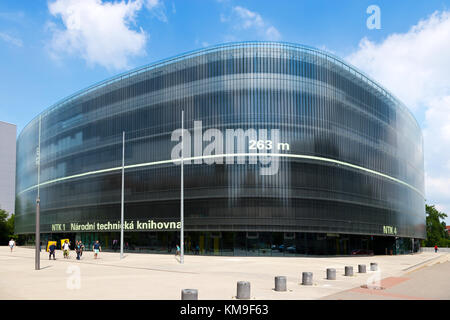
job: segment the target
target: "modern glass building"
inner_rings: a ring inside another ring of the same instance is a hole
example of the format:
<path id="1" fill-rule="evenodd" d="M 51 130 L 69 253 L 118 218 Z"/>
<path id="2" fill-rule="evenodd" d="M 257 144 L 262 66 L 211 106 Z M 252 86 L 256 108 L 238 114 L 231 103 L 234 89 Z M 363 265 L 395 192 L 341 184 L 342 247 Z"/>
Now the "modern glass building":
<path id="1" fill-rule="evenodd" d="M 98 239 L 106 249 L 119 239 L 122 172 L 122 133 L 125 132 L 125 174 L 124 184 L 125 240 L 128 249 L 140 252 L 173 252 L 180 235 L 180 210 L 181 146 L 183 151 L 185 251 L 194 254 L 241 255 L 300 255 L 307 254 L 402 253 L 417 249 L 418 239 L 425 239 L 425 219 L 423 141 L 420 128 L 409 110 L 384 88 L 342 60 L 323 51 L 301 45 L 271 42 L 246 42 L 221 45 L 188 53 L 127 72 L 83 90 L 57 103 L 32 120 L 21 132 L 17 142 L 16 232 L 32 236 L 35 229 L 35 205 L 38 188 L 40 193 L 42 239 L 79 239 L 88 245 Z M 36 165 L 36 150 L 40 146 L 40 177 Z M 182 135 L 182 109 L 184 118 Z"/>

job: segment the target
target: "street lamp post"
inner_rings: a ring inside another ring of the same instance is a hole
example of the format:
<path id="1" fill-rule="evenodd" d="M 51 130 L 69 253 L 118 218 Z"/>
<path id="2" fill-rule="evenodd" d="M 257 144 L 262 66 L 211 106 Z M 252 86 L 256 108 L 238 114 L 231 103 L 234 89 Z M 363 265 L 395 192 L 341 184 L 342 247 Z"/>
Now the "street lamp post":
<path id="1" fill-rule="evenodd" d="M 35 270 L 40 270 L 40 202 L 39 195 L 36 200 L 36 226 L 35 245 Z"/>
<path id="2" fill-rule="evenodd" d="M 124 172 L 125 152 L 125 130 L 123 133 L 122 160 L 122 176 L 121 197 L 121 232 L 120 255 L 120 259 L 123 259 L 123 254 L 124 234 Z"/>
<path id="3" fill-rule="evenodd" d="M 182 129 L 181 134 L 182 132 L 181 153 L 181 181 L 180 214 L 181 230 L 180 237 L 180 250 L 181 248 L 180 257 L 180 263 L 183 264 L 184 262 L 184 109 L 182 109 L 181 119 Z"/>
<path id="4" fill-rule="evenodd" d="M 37 188 L 36 209 L 35 233 L 35 270 L 40 270 L 40 158 L 41 130 L 41 117 L 40 115 L 39 120 L 38 146 L 36 152 L 37 177 Z"/>

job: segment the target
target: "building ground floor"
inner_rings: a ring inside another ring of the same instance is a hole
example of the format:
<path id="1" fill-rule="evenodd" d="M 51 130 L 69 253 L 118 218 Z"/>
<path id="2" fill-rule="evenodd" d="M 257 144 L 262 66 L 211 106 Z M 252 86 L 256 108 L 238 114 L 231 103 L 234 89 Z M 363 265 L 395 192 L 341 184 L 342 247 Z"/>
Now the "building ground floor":
<path id="1" fill-rule="evenodd" d="M 416 239 L 388 236 L 378 236 L 347 234 L 286 232 L 225 232 L 185 231 L 184 236 L 184 242 L 185 254 L 236 256 L 292 256 L 315 255 L 361 255 L 374 254 L 378 255 L 405 254 L 420 251 L 420 240 Z M 124 234 L 124 252 L 175 254 L 176 245 L 180 243 L 180 231 L 166 231 L 164 232 L 128 232 Z M 49 241 L 57 241 L 59 249 L 61 239 L 70 239 L 72 249 L 75 242 L 81 240 L 85 246 L 86 250 L 91 250 L 95 241 L 99 240 L 103 251 L 120 251 L 120 232 L 81 232 L 79 233 L 49 233 L 41 234 L 41 244 L 44 249 Z M 26 244 L 34 246 L 34 235 L 26 235 Z"/>

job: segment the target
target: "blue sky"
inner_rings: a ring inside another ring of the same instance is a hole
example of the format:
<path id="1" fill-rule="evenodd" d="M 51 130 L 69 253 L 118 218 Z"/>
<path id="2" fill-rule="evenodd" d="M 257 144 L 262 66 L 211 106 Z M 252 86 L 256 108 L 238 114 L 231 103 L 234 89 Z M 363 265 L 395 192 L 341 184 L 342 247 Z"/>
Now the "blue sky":
<path id="1" fill-rule="evenodd" d="M 57 60 L 49 52 L 53 33 L 48 23 L 53 23 L 62 28 L 64 27 L 60 16 L 55 16 L 50 13 L 48 4 L 54 2 L 37 0 L 21 1 L 8 0 L 0 2 L 0 34 L 9 36 L 17 42 L 0 37 L 0 69 L 3 75 L 0 79 L 0 119 L 17 124 L 20 131 L 28 121 L 46 107 L 74 92 L 125 70 L 205 46 L 231 41 L 250 40 L 273 40 L 258 31 L 258 27 L 242 30 L 234 26 L 240 22 L 233 18 L 233 7 L 241 7 L 260 15 L 266 25 L 275 27 L 280 35 L 276 40 L 305 44 L 330 50 L 339 56 L 344 57 L 357 49 L 359 41 L 364 37 L 377 41 L 394 32 L 406 32 L 410 27 L 436 10 L 443 10 L 450 6 L 450 1 L 376 1 L 381 10 L 381 30 L 370 30 L 365 26 L 368 15 L 365 8 L 376 2 L 358 0 L 338 1 L 310 0 L 306 1 L 264 1 L 202 0 L 162 1 L 162 13 L 167 19 L 162 18 L 144 6 L 137 13 L 136 24 L 130 24 L 130 29 L 138 30 L 142 28 L 148 36 L 142 56 L 129 56 L 127 67 L 121 68 L 110 68 L 97 64 L 89 64 L 76 53 L 72 54 L 59 53 Z M 222 22 L 221 17 L 230 17 L 230 21 Z"/>
<path id="2" fill-rule="evenodd" d="M 413 112 L 425 133 L 427 201 L 450 213 L 450 61 L 450 19 L 450 0 L 398 0 L 394 1 L 366 0 L 288 0 L 271 1 L 265 0 L 137 0 L 124 2 L 100 0 L 1 0 L 0 5 L 0 120 L 16 124 L 19 132 L 30 120 L 47 107 L 75 92 L 124 71 L 188 51 L 225 42 L 251 40 L 276 40 L 303 44 L 327 50 L 349 61 L 377 80 L 401 99 Z M 370 15 L 365 10 L 371 5 L 378 5 L 381 13 L 381 29 L 368 29 L 366 22 Z"/>

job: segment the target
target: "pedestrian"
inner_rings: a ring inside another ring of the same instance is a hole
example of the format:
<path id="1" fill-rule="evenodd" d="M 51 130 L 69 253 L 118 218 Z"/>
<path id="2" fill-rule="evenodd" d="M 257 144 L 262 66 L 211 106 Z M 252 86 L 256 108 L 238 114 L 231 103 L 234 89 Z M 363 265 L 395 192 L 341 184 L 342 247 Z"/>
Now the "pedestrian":
<path id="1" fill-rule="evenodd" d="M 9 242 L 10 252 L 12 252 L 15 245 L 15 243 L 14 239 L 11 239 Z"/>
<path id="2" fill-rule="evenodd" d="M 115 253 L 117 250 L 117 248 L 118 240 L 114 239 L 113 241 L 113 245 L 112 246 Z"/>
<path id="3" fill-rule="evenodd" d="M 436 244 L 434 248 L 435 249 L 435 253 L 439 252 L 438 251 L 438 247 Z"/>
<path id="4" fill-rule="evenodd" d="M 81 240 L 79 241 L 80 249 L 80 259 L 82 256 L 83 252 L 85 248 L 85 247 Z"/>
<path id="5" fill-rule="evenodd" d="M 195 254 L 198 255 L 200 251 L 199 245 L 197 244 L 195 248 Z"/>
<path id="6" fill-rule="evenodd" d="M 176 256 L 180 255 L 180 251 L 181 251 L 180 247 L 177 243 L 176 247 L 176 251 L 175 256 Z"/>
<path id="7" fill-rule="evenodd" d="M 56 245 L 52 243 L 49 247 L 49 260 L 51 260 L 52 255 L 53 257 L 53 259 L 56 260 L 55 255 Z"/>
<path id="8" fill-rule="evenodd" d="M 76 259 L 79 260 L 80 260 L 81 254 L 81 241 L 77 241 L 75 245 L 75 248 L 77 255 Z"/>
<path id="9" fill-rule="evenodd" d="M 69 259 L 69 253 L 70 247 L 69 249 L 69 244 L 68 240 L 65 240 L 64 244 L 63 245 L 63 257 Z"/>
<path id="10" fill-rule="evenodd" d="M 98 253 L 101 252 L 101 247 L 99 241 L 97 240 L 93 246 L 94 256 L 95 259 L 97 259 Z"/>

